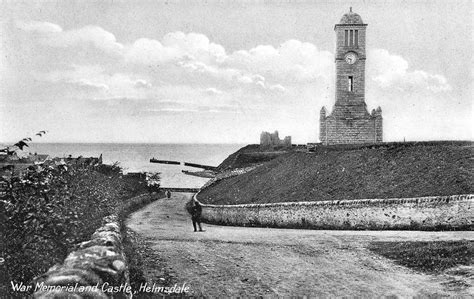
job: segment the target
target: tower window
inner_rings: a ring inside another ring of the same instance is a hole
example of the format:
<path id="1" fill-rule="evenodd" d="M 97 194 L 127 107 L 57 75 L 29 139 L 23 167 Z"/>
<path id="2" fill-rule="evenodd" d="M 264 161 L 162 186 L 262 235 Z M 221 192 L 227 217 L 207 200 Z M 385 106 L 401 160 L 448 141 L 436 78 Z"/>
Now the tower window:
<path id="1" fill-rule="evenodd" d="M 349 76 L 348 79 L 348 91 L 353 92 L 353 86 L 354 88 L 353 83 L 353 76 Z"/>
<path id="2" fill-rule="evenodd" d="M 344 30 L 344 45 L 347 46 L 354 46 L 358 47 L 359 37 L 359 31 L 357 30 Z"/>

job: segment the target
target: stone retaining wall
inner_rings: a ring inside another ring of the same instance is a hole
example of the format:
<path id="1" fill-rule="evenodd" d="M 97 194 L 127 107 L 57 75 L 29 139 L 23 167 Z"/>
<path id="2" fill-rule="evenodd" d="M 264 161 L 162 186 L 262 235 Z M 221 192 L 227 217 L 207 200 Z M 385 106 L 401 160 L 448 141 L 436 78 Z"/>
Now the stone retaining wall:
<path id="1" fill-rule="evenodd" d="M 129 277 L 127 261 L 123 251 L 120 217 L 140 207 L 157 199 L 147 195 L 141 195 L 130 200 L 119 210 L 117 214 L 105 217 L 103 221 L 103 226 L 96 230 L 89 241 L 79 244 L 77 249 L 69 254 L 61 265 L 52 266 L 45 274 L 35 278 L 33 284 L 37 291 L 33 294 L 34 298 L 107 298 L 111 297 L 118 298 L 131 298 L 132 291 L 129 282 Z"/>
<path id="2" fill-rule="evenodd" d="M 474 194 L 466 195 L 438 196 L 401 199 L 373 199 L 351 200 L 307 202 L 289 202 L 265 204 L 217 205 L 202 204 L 203 208 L 202 217 L 204 222 L 226 225 L 272 227 L 293 228 L 338 229 L 383 230 L 387 229 L 438 230 L 473 229 L 474 221 L 473 205 Z"/>

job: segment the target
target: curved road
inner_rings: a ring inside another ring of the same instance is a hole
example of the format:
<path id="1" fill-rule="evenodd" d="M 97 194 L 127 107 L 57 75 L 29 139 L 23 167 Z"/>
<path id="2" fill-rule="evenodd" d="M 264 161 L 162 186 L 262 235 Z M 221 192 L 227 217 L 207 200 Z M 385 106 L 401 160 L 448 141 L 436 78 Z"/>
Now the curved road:
<path id="1" fill-rule="evenodd" d="M 452 240 L 467 239 L 474 239 L 474 232 L 370 231 L 334 231 L 229 227 L 203 224 L 204 232 L 194 234 L 191 221 L 183 205 L 191 198 L 191 194 L 174 193 L 171 199 L 161 199 L 132 214 L 127 223 L 128 227 L 151 242 L 151 248 L 159 257 L 179 285 L 185 283 L 190 286 L 191 295 L 217 297 L 226 296 L 262 296 L 267 297 L 286 296 L 386 296 L 395 295 L 404 297 L 420 295 L 473 295 L 472 281 L 463 281 L 469 286 L 462 289 L 450 289 L 449 285 L 453 278 L 443 275 L 436 276 L 421 274 L 404 267 L 396 265 L 392 261 L 377 255 L 366 249 L 368 243 L 374 241 Z M 154 264 L 148 264 L 145 273 L 153 273 Z M 159 277 L 147 277 L 148 281 L 159 283 Z"/>

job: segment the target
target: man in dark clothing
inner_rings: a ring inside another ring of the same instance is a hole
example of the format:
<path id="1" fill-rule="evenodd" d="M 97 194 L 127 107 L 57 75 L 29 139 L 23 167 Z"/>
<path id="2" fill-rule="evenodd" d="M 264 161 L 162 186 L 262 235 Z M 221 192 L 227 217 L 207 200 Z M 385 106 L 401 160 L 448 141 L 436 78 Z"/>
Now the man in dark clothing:
<path id="1" fill-rule="evenodd" d="M 195 233 L 197 230 L 196 223 L 197 223 L 199 227 L 199 231 L 203 231 L 201 225 L 201 218 L 202 208 L 199 202 L 198 201 L 194 201 L 194 204 L 192 208 L 191 213 L 194 230 Z"/>

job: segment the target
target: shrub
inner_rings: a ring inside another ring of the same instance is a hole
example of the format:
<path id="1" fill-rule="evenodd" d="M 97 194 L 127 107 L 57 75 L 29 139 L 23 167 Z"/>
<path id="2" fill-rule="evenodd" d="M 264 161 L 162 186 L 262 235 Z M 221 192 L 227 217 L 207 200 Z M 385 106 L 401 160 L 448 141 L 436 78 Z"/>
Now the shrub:
<path id="1" fill-rule="evenodd" d="M 7 181 L 8 187 L 5 194 L 0 201 L 0 215 L 3 215 L 0 234 L 0 255 L 5 259 L 6 281 L 9 285 L 10 281 L 27 284 L 36 276 L 44 272 L 54 264 L 62 262 L 74 244 L 87 240 L 90 236 L 101 224 L 103 217 L 118 211 L 125 200 L 137 194 L 147 192 L 146 182 L 142 184 L 137 184 L 124 178 L 118 164 L 110 166 L 101 165 L 97 168 L 72 165 L 56 168 L 39 168 L 30 170 L 20 177 L 13 177 Z M 5 290 L 11 291 L 8 285 Z"/>

